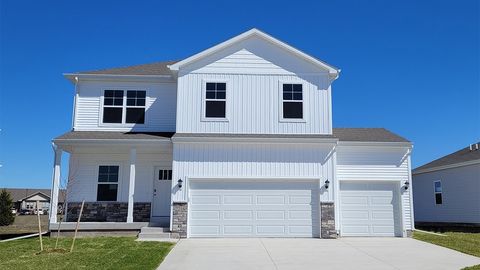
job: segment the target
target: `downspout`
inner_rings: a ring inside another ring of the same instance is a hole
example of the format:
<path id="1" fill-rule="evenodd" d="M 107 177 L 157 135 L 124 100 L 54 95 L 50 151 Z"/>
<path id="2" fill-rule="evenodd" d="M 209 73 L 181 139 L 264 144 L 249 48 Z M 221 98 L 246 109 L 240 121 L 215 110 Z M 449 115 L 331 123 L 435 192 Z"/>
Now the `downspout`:
<path id="1" fill-rule="evenodd" d="M 74 86 L 75 96 L 74 94 L 73 108 L 72 121 L 71 119 L 72 130 L 75 130 L 75 123 L 77 112 L 77 107 L 78 91 L 77 86 L 79 81 L 77 76 L 75 76 L 74 79 L 75 81 Z"/>

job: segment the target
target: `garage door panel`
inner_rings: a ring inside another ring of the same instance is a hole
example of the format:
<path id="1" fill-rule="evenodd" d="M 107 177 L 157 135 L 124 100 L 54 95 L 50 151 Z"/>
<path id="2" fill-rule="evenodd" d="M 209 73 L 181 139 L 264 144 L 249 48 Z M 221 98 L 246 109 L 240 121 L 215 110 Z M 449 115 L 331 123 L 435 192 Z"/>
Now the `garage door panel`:
<path id="1" fill-rule="evenodd" d="M 223 219 L 226 220 L 252 220 L 253 218 L 253 213 L 252 211 L 234 210 L 227 210 L 223 212 Z"/>
<path id="2" fill-rule="evenodd" d="M 288 181 L 254 182 L 240 183 L 233 180 L 229 181 L 225 180 L 215 186 L 210 182 L 203 185 L 200 181 L 191 185 L 190 193 L 191 203 L 189 207 L 189 236 L 194 237 L 311 237 L 318 236 L 319 219 L 318 206 L 318 185 L 314 182 L 296 181 Z M 192 202 L 195 197 L 195 203 Z"/>
<path id="3" fill-rule="evenodd" d="M 344 236 L 395 236 L 401 234 L 400 224 L 398 223 L 399 209 L 398 201 L 396 198 L 398 195 L 397 185 L 393 183 L 366 181 L 359 181 L 357 182 L 340 182 L 341 234 Z"/>

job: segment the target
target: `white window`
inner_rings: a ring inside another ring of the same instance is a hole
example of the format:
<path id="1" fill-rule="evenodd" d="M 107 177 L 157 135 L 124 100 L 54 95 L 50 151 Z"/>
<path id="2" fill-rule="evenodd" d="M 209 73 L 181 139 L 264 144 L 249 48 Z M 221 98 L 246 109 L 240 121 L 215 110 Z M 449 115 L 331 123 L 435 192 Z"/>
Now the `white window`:
<path id="1" fill-rule="evenodd" d="M 205 106 L 204 115 L 206 119 L 226 119 L 226 82 L 206 82 L 205 89 Z"/>
<path id="2" fill-rule="evenodd" d="M 442 186 L 441 181 L 435 181 L 434 184 L 434 188 L 435 204 L 437 205 L 441 205 L 443 203 L 442 192 Z"/>
<path id="3" fill-rule="evenodd" d="M 300 119 L 300 120 L 304 118 L 303 107 L 303 85 L 296 83 L 282 83 L 282 118 L 286 120 L 291 120 Z"/>
<path id="4" fill-rule="evenodd" d="M 145 124 L 146 97 L 146 91 L 136 90 L 105 90 L 103 100 L 103 114 L 102 123 L 107 124 Z M 126 91 L 126 96 L 124 95 Z"/>

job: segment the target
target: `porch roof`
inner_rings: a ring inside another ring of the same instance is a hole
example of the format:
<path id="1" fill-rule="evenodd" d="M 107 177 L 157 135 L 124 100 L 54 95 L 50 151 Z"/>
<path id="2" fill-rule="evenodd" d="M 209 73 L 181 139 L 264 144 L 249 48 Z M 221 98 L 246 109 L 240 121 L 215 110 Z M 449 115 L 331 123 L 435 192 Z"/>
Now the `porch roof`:
<path id="1" fill-rule="evenodd" d="M 55 142 L 76 140 L 155 140 L 162 141 L 169 140 L 174 134 L 174 132 L 123 132 L 89 131 L 71 131 L 57 137 L 53 141 Z"/>

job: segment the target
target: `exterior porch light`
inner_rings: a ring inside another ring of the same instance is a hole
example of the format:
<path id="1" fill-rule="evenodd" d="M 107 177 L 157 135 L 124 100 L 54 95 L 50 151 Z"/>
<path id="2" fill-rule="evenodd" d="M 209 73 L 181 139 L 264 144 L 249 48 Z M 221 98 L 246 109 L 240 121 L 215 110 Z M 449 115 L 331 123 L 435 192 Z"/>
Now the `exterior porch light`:
<path id="1" fill-rule="evenodd" d="M 329 187 L 330 180 L 329 182 L 328 178 L 325 182 L 325 189 L 328 189 Z"/>
<path id="2" fill-rule="evenodd" d="M 406 182 L 405 180 L 404 186 L 405 190 L 408 190 L 410 184 L 408 180 Z"/>
<path id="3" fill-rule="evenodd" d="M 183 181 L 184 180 L 180 179 L 176 182 L 178 183 L 178 187 L 181 188 L 182 188 L 183 182 Z"/>

